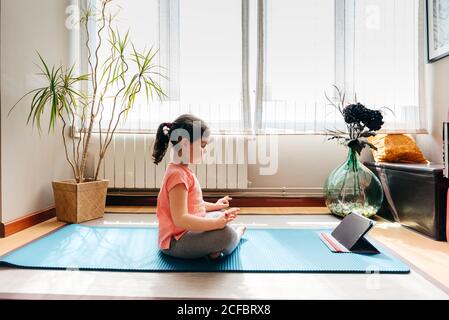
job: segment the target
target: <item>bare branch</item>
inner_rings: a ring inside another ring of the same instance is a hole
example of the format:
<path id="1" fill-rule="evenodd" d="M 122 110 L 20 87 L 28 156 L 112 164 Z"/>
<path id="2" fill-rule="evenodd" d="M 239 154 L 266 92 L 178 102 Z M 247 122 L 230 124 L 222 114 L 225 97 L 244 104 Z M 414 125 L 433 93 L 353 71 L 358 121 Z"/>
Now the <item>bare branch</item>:
<path id="1" fill-rule="evenodd" d="M 78 184 L 79 182 L 79 176 L 78 176 L 76 171 L 75 166 L 71 160 L 70 159 L 68 152 L 68 150 L 66 138 L 65 136 L 66 122 L 64 119 L 64 117 L 61 113 L 61 111 L 62 107 L 58 110 L 60 117 L 63 122 L 62 132 L 62 136 L 65 150 L 66 158 L 72 168 L 75 179 Z"/>
<path id="2" fill-rule="evenodd" d="M 102 9 L 101 18 L 102 25 L 97 33 L 98 40 L 98 44 L 95 53 L 95 59 L 96 57 L 95 65 L 91 73 L 93 89 L 93 93 L 91 105 L 90 120 L 89 126 L 86 138 L 83 144 L 83 153 L 80 171 L 81 180 L 83 181 L 84 176 L 84 172 L 87 162 L 87 154 L 93 128 L 95 119 L 94 111 L 95 105 L 97 98 L 97 88 L 98 90 L 97 75 L 99 60 L 98 54 L 102 43 L 102 38 L 101 33 L 106 25 L 106 18 L 105 13 L 107 5 L 111 1 L 104 1 L 102 5 Z"/>

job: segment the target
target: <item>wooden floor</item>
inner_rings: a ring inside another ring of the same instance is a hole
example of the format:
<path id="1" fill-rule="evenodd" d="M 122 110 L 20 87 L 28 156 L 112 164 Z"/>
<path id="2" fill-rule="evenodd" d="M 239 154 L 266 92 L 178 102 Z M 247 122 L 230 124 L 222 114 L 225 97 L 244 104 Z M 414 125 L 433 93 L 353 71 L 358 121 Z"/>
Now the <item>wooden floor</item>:
<path id="1" fill-rule="evenodd" d="M 437 281 L 445 287 L 449 289 L 449 243 L 436 241 L 411 230 L 400 226 L 399 224 L 387 222 L 381 219 L 371 233 L 372 237 L 392 250 L 411 264 L 423 272 L 428 276 Z"/>
<path id="2" fill-rule="evenodd" d="M 399 224 L 389 222 L 377 217 L 378 222 L 376 226 L 369 235 L 375 239 L 404 259 L 428 279 L 446 291 L 449 290 L 449 244 L 446 242 L 439 242 L 435 241 L 399 225 Z M 65 224 L 52 219 L 4 239 L 0 239 L 0 256 L 29 242 L 63 226 Z M 291 214 L 320 215 L 326 214 L 327 209 L 323 208 L 246 208 L 244 212 L 250 214 L 260 214 L 264 215 L 271 214 L 287 215 Z M 114 208 L 108 207 L 106 212 L 139 213 L 147 213 L 154 212 L 154 208 L 146 207 L 134 208 L 118 207 Z"/>
<path id="3" fill-rule="evenodd" d="M 51 232 L 59 228 L 63 227 L 66 223 L 58 222 L 55 218 L 32 227 L 22 231 L 14 234 L 6 238 L 0 239 L 0 255 L 3 255 L 30 242 Z"/>

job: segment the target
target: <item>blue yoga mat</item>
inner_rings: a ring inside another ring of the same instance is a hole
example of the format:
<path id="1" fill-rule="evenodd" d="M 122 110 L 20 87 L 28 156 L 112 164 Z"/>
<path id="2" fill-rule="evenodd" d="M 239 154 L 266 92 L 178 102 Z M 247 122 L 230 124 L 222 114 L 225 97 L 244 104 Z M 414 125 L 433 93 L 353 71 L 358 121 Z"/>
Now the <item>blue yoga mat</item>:
<path id="1" fill-rule="evenodd" d="M 64 269 L 123 271 L 164 272 L 296 272 L 323 273 L 364 273 L 368 272 L 391 273 L 409 273 L 409 268 L 391 255 L 384 253 L 373 255 L 346 253 L 332 253 L 320 239 L 318 233 L 328 229 L 247 229 L 237 249 L 229 256 L 216 260 L 199 259 L 185 260 L 166 256 L 157 249 L 157 228 L 139 228 L 93 227 L 78 225 L 69 225 L 22 247 L 0 258 L 0 263 L 23 268 Z M 378 244 L 377 249 L 384 251 Z"/>

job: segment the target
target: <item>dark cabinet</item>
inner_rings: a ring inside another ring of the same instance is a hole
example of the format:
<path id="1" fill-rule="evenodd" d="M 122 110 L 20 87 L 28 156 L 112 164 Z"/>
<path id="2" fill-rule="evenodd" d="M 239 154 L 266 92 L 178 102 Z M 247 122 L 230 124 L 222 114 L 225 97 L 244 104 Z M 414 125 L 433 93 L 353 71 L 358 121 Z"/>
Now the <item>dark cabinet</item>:
<path id="1" fill-rule="evenodd" d="M 389 220 L 398 222 L 405 226 L 424 234 L 436 240 L 442 241 L 446 241 L 446 218 L 447 192 L 449 185 L 449 180 L 443 176 L 444 165 L 424 165 L 404 164 L 382 163 L 373 163 L 369 162 L 364 164 L 376 174 L 382 184 L 384 191 L 384 200 L 379 215 Z"/>

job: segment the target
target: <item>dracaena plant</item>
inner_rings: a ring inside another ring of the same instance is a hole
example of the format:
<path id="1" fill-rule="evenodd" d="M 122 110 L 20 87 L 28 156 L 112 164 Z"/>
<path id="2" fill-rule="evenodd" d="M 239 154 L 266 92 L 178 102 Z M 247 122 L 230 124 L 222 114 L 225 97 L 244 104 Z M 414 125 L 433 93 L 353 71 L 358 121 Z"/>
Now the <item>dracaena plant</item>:
<path id="1" fill-rule="evenodd" d="M 93 180 L 98 180 L 101 165 L 115 133 L 121 121 L 126 120 L 128 113 L 133 107 L 139 95 L 145 95 L 148 100 L 155 98 L 162 100 L 166 96 L 157 80 L 165 77 L 160 71 L 161 67 L 154 62 L 158 51 L 153 49 L 138 51 L 130 40 L 129 32 L 122 34 L 115 28 L 114 23 L 117 13 L 110 7 L 113 0 L 103 0 L 99 9 L 90 7 L 82 11 L 80 22 L 82 29 L 86 36 L 85 44 L 87 52 L 88 74 L 76 75 L 74 65 L 69 67 L 61 66 L 55 66 L 49 67 L 49 63 L 38 53 L 40 74 L 46 82 L 44 86 L 29 91 L 11 108 L 10 112 L 26 97 L 31 96 L 31 104 L 27 124 L 31 122 L 41 133 L 42 127 L 41 117 L 45 113 L 49 113 L 48 131 L 54 131 L 56 123 L 60 121 L 62 128 L 61 132 L 64 144 L 66 158 L 72 169 L 74 177 L 77 183 L 87 181 L 85 174 L 92 134 L 97 122 L 99 130 L 99 149 L 98 160 L 95 165 Z M 78 140 L 66 138 L 66 128 L 75 128 L 78 123 L 81 135 Z M 93 36 L 88 26 L 92 22 L 96 23 L 98 27 L 96 33 L 96 45 L 92 49 L 90 42 Z M 107 50 L 110 54 L 101 62 L 99 51 Z"/>
<path id="2" fill-rule="evenodd" d="M 377 110 L 373 110 L 366 107 L 357 101 L 355 96 L 356 103 L 346 103 L 346 94 L 335 85 L 336 97 L 332 99 L 325 93 L 325 96 L 330 105 L 334 107 L 341 114 L 344 119 L 347 129 L 346 131 L 340 130 L 327 130 L 330 137 L 328 140 L 337 140 L 344 145 L 350 148 L 359 154 L 367 146 L 375 150 L 378 150 L 374 145 L 367 141 L 367 138 L 376 135 L 376 131 L 380 130 L 384 124 L 382 111 Z"/>

